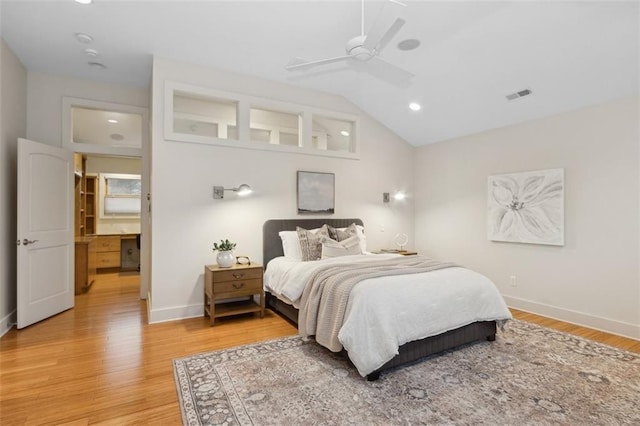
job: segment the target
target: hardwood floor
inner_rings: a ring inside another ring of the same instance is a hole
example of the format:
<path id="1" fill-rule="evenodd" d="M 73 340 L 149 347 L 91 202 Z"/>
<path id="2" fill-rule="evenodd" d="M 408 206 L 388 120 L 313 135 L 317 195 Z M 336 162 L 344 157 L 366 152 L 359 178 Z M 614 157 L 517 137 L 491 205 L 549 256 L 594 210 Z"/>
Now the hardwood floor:
<path id="1" fill-rule="evenodd" d="M 511 309 L 514 318 L 533 323 L 549 328 L 583 337 L 592 340 L 629 351 L 633 352 L 640 353 L 640 341 L 623 337 L 605 332 L 595 330 L 572 324 L 517 310 Z"/>
<path id="2" fill-rule="evenodd" d="M 146 323 L 146 303 L 138 299 L 138 275 L 134 273 L 120 274 L 101 274 L 89 293 L 77 296 L 75 308 L 20 331 L 13 329 L 0 340 L 0 425 L 37 425 L 136 424 L 173 425 L 181 422 L 171 360 L 177 357 L 296 334 L 296 328 L 268 310 L 263 320 L 252 316 L 223 318 L 212 328 L 205 317 L 150 325 Z M 640 342 L 514 310 L 514 317 L 589 338 L 640 353 Z"/>
<path id="3" fill-rule="evenodd" d="M 171 360 L 178 357 L 295 334 L 297 329 L 268 310 L 263 320 L 252 316 L 239 316 L 220 319 L 213 328 L 205 317 L 150 325 L 146 324 L 146 302 L 139 300 L 139 279 L 136 273 L 120 274 L 101 274 L 88 293 L 77 296 L 75 308 L 22 330 L 12 330 L 0 340 L 0 425 L 118 424 L 177 425 L 181 422 Z"/>

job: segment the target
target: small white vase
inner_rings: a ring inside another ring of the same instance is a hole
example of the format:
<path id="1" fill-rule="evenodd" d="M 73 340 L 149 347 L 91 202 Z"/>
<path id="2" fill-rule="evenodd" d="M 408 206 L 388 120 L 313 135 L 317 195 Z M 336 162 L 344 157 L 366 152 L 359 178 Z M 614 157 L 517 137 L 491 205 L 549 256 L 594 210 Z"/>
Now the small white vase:
<path id="1" fill-rule="evenodd" d="M 232 251 L 218 251 L 217 256 L 217 263 L 219 267 L 223 268 L 227 268 L 232 266 L 234 262 L 234 258 L 233 253 Z"/>

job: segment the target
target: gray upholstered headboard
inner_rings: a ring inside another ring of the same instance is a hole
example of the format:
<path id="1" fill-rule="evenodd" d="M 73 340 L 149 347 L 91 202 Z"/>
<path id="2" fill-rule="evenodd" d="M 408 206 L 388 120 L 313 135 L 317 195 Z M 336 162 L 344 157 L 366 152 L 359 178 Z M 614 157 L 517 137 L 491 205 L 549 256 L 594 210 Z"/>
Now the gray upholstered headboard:
<path id="1" fill-rule="evenodd" d="M 295 231 L 297 226 L 307 229 L 313 229 L 321 227 L 324 223 L 333 227 L 338 228 L 346 227 L 353 223 L 364 226 L 362 220 L 358 219 L 351 219 L 315 218 L 313 219 L 278 219 L 266 221 L 263 226 L 263 265 L 266 266 L 270 260 L 276 257 L 284 255 L 282 245 L 282 241 L 278 232 L 288 230 Z"/>

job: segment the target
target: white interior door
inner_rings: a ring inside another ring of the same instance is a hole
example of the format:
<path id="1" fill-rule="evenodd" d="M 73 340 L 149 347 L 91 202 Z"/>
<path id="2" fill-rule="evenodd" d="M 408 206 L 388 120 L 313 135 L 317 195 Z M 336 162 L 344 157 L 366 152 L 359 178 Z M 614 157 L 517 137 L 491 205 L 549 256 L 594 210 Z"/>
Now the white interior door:
<path id="1" fill-rule="evenodd" d="M 18 164 L 17 273 L 17 316 L 18 328 L 22 328 L 73 307 L 74 303 L 74 168 L 73 155 L 71 151 L 23 139 L 18 139 Z"/>

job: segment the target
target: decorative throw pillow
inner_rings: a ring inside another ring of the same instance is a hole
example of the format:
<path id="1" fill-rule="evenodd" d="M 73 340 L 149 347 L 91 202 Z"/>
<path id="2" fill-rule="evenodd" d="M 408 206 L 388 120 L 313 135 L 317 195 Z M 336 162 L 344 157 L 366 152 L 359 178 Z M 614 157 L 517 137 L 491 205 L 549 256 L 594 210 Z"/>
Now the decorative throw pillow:
<path id="1" fill-rule="evenodd" d="M 322 259 L 342 256 L 363 254 L 362 253 L 358 236 L 353 236 L 339 242 L 327 237 L 323 237 L 321 240 L 322 246 L 322 252 L 321 257 Z"/>
<path id="2" fill-rule="evenodd" d="M 345 228 L 335 228 L 328 226 L 330 238 L 334 240 L 339 242 L 354 236 L 358 235 L 357 228 L 357 224 L 353 223 Z"/>
<path id="3" fill-rule="evenodd" d="M 321 249 L 322 251 L 321 237 L 329 237 L 328 226 L 325 224 L 315 233 L 297 226 L 296 231 L 298 234 L 302 256 L 302 261 L 319 260 L 321 257 Z"/>
<path id="4" fill-rule="evenodd" d="M 364 227 L 360 225 L 356 225 L 357 233 L 357 234 L 359 238 L 360 248 L 363 254 L 366 252 L 366 236 L 364 233 Z"/>

